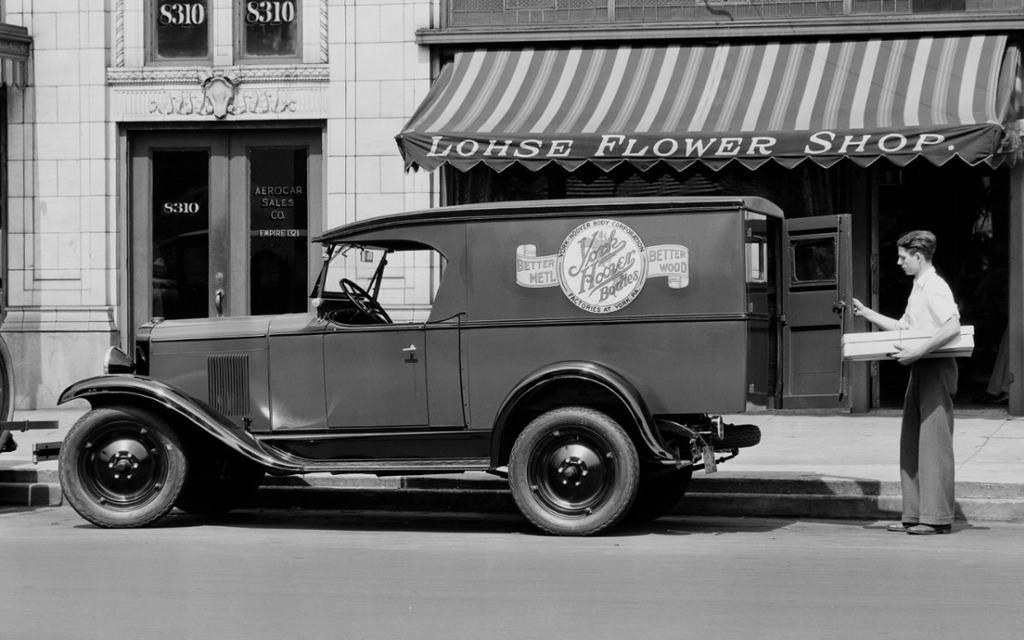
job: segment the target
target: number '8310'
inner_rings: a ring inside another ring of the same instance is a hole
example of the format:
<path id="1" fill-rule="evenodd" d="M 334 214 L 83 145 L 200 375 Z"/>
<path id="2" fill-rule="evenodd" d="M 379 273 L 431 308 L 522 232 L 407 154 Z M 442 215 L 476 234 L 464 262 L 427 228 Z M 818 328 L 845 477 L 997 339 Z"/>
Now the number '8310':
<path id="1" fill-rule="evenodd" d="M 277 0 L 272 1 L 264 0 L 258 1 L 254 0 L 246 3 L 246 22 L 252 24 L 269 24 L 292 23 L 296 17 L 296 9 L 295 2 L 288 0 L 281 1 Z"/>
<path id="2" fill-rule="evenodd" d="M 160 5 L 159 10 L 159 24 L 162 26 L 194 26 L 203 24 L 206 19 L 206 8 L 204 4 L 198 3 L 169 3 Z"/>
<path id="3" fill-rule="evenodd" d="M 291 0 L 254 0 L 246 3 L 245 8 L 245 19 L 248 24 L 270 24 L 291 23 L 296 19 L 296 3 Z M 206 5 L 201 3 L 166 3 L 159 6 L 159 22 L 161 26 L 192 26 L 204 24 L 206 18 Z"/>

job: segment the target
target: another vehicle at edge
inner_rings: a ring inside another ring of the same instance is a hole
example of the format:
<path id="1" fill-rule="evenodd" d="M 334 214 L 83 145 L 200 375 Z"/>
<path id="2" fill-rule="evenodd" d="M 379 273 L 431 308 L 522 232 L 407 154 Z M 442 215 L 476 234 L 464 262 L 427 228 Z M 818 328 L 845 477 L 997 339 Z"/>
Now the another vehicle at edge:
<path id="1" fill-rule="evenodd" d="M 176 507 L 190 513 L 220 513 L 247 503 L 267 474 L 354 473 L 405 475 L 478 471 L 505 477 L 522 515 L 544 532 L 563 535 L 597 534 L 623 520 L 659 518 L 680 502 L 695 468 L 713 472 L 717 464 L 761 440 L 757 426 L 725 424 L 719 415 L 770 406 L 779 389 L 780 287 L 778 249 L 784 229 L 782 211 L 759 198 L 644 198 L 503 203 L 442 208 L 377 218 L 332 229 L 314 240 L 323 247 L 324 264 L 311 294 L 311 311 L 303 314 L 154 321 L 138 329 L 132 357 L 112 347 L 102 376 L 82 380 L 62 392 L 60 403 L 85 398 L 92 407 L 70 430 L 59 451 L 59 475 L 67 500 L 81 516 L 100 527 L 136 527 L 152 524 Z M 410 281 L 427 294 L 420 304 L 399 301 Z"/>

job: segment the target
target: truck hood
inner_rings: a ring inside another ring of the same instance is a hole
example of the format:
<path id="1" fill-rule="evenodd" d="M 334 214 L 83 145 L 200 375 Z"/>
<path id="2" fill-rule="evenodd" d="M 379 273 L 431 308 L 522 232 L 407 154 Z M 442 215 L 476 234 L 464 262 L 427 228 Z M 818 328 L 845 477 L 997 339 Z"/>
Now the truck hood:
<path id="1" fill-rule="evenodd" d="M 249 338 L 266 337 L 276 316 L 240 316 L 232 317 L 206 318 L 164 321 L 154 326 L 150 335 L 151 342 L 159 342 L 228 338 Z"/>

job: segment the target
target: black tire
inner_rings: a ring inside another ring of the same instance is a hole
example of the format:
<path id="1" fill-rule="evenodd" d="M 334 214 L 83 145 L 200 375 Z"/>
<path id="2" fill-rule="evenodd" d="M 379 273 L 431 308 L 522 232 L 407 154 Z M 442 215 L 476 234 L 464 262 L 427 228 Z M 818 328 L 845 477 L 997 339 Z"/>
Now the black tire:
<path id="1" fill-rule="evenodd" d="M 653 469 L 641 475 L 638 493 L 631 508 L 627 515 L 627 519 L 632 522 L 649 522 L 670 513 L 685 495 L 692 477 L 692 466 L 681 469 Z"/>
<path id="2" fill-rule="evenodd" d="M 193 514 L 221 514 L 249 504 L 262 482 L 265 474 L 263 469 L 251 461 L 233 452 L 225 451 L 218 455 L 208 457 L 199 464 L 194 456 L 190 456 L 191 463 L 189 476 L 184 487 L 175 504 L 178 509 Z"/>
<path id="3" fill-rule="evenodd" d="M 188 467 L 179 436 L 156 414 L 137 408 L 103 408 L 89 411 L 70 429 L 64 441 L 59 458 L 59 476 L 64 494 L 71 505 L 83 518 L 101 527 L 110 528 L 128 528 L 145 526 L 156 522 L 172 509 L 185 483 Z"/>
<path id="4" fill-rule="evenodd" d="M 603 413 L 584 407 L 567 407 L 547 412 L 533 420 L 517 438 L 509 459 L 509 480 L 512 493 L 519 509 L 530 522 L 547 533 L 559 535 L 591 535 L 612 526 L 623 518 L 634 500 L 639 484 L 639 462 L 636 450 L 628 435 L 620 425 Z"/>
<path id="5" fill-rule="evenodd" d="M 756 425 L 745 424 L 725 426 L 724 438 L 720 441 L 714 441 L 714 449 L 717 451 L 729 451 L 736 449 L 751 447 L 757 445 L 761 440 L 761 431 Z"/>

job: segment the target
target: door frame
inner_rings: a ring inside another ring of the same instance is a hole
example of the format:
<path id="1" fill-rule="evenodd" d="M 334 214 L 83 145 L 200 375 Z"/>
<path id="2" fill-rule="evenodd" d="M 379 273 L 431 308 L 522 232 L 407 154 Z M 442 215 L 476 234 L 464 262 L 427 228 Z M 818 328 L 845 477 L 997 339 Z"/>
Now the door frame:
<path id="1" fill-rule="evenodd" d="M 221 256 L 229 294 L 224 311 L 224 315 L 242 315 L 248 310 L 249 186 L 247 147 L 308 147 L 307 164 L 307 242 L 322 232 L 324 211 L 323 154 L 323 126 L 311 123 L 304 127 L 260 129 L 245 128 L 201 129 L 122 130 L 122 148 L 127 168 L 123 181 L 125 231 L 120 247 L 125 258 L 126 277 L 121 288 L 127 303 L 121 314 L 126 328 L 124 334 L 127 345 L 133 344 L 137 327 L 151 319 L 152 303 L 150 288 L 152 280 L 151 242 L 136 242 L 135 238 L 152 238 L 152 221 L 148 215 L 136 215 L 136 211 L 148 211 L 151 205 L 152 187 L 151 151 L 157 149 L 210 149 L 210 232 L 212 256 Z M 307 254 L 307 287 L 311 287 L 319 271 L 322 257 L 311 249 Z M 211 259 L 209 281 L 214 282 L 216 265 Z M 210 316 L 215 315 L 212 286 L 209 304 Z"/>

